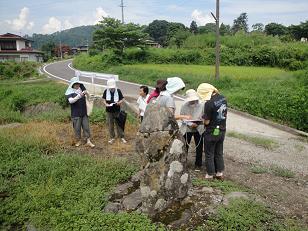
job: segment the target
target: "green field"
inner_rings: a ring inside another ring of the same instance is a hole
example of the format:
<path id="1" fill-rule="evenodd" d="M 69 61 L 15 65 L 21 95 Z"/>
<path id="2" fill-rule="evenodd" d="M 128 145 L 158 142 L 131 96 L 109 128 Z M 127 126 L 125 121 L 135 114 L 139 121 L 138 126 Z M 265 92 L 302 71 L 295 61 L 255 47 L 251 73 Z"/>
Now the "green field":
<path id="1" fill-rule="evenodd" d="M 285 125 L 290 126 L 303 131 L 308 131 L 308 71 L 304 70 L 295 72 L 286 71 L 278 68 L 264 67 L 228 66 L 222 66 L 220 70 L 221 80 L 215 80 L 215 71 L 214 66 L 171 64 L 146 64 L 124 65 L 115 66 L 107 68 L 97 59 L 90 57 L 81 56 L 74 59 L 74 65 L 77 69 L 118 74 L 121 80 L 124 80 L 154 86 L 157 79 L 165 79 L 172 76 L 178 76 L 182 78 L 186 84 L 186 89 L 192 88 L 196 89 L 200 83 L 207 82 L 212 84 L 220 90 L 220 92 L 226 96 L 231 107 L 260 117 L 278 122 Z"/>

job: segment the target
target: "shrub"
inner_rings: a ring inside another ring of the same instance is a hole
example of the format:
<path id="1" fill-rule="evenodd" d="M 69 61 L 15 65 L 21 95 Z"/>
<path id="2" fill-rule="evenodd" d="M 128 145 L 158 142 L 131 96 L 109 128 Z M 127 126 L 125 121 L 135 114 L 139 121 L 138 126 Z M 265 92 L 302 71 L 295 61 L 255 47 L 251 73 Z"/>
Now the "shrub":
<path id="1" fill-rule="evenodd" d="M 11 106 L 12 110 L 16 111 L 20 111 L 20 112 L 24 111 L 26 103 L 27 103 L 27 99 L 22 95 L 16 95 L 12 98 L 11 102 Z"/>

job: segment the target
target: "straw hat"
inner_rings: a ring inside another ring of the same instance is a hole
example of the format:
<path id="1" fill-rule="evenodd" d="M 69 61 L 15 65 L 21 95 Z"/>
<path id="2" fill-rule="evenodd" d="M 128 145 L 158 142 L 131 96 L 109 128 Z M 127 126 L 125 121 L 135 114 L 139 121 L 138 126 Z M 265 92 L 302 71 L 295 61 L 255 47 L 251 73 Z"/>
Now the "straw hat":
<path id="1" fill-rule="evenodd" d="M 218 91 L 215 87 L 210 84 L 206 83 L 203 83 L 199 85 L 197 89 L 197 92 L 200 97 L 202 101 L 206 101 L 210 100 L 213 92 L 219 93 L 218 92 Z"/>
<path id="2" fill-rule="evenodd" d="M 111 79 L 107 81 L 107 87 L 108 89 L 115 88 L 116 88 L 116 83 L 114 79 Z"/>
<path id="3" fill-rule="evenodd" d="M 185 101 L 188 102 L 195 101 L 199 101 L 200 99 L 197 93 L 194 89 L 190 89 L 186 91 L 186 97 Z"/>

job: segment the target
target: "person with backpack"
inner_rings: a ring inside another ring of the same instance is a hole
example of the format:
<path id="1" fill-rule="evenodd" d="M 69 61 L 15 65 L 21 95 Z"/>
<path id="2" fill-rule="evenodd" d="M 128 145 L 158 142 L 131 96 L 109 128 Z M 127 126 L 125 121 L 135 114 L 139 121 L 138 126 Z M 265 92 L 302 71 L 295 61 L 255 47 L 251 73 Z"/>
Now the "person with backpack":
<path id="1" fill-rule="evenodd" d="M 203 116 L 205 128 L 204 139 L 204 147 L 206 159 L 206 172 L 205 179 L 212 179 L 214 178 L 222 180 L 224 179 L 223 171 L 224 170 L 223 146 L 226 130 L 227 108 L 227 101 L 225 97 L 219 93 L 217 89 L 213 86 L 206 83 L 204 83 L 199 86 L 197 91 L 202 97 L 206 101 L 204 105 L 204 112 Z"/>
<path id="2" fill-rule="evenodd" d="M 124 137 L 124 129 L 122 128 L 121 127 L 117 121 L 119 117 L 121 108 L 121 104 L 123 103 L 124 99 L 124 97 L 121 91 L 121 90 L 116 87 L 116 83 L 114 79 L 111 79 L 107 81 L 107 87 L 104 92 L 103 95 L 103 103 L 105 104 L 106 108 L 106 114 L 109 133 L 110 138 L 108 142 L 110 144 L 114 143 L 115 139 L 115 134 L 114 125 L 116 126 L 117 132 L 117 136 L 121 139 L 122 143 L 127 143 L 127 142 Z"/>
<path id="3" fill-rule="evenodd" d="M 87 141 L 86 142 L 86 146 L 88 146 L 92 148 L 96 146 L 90 141 L 90 131 L 89 122 L 86 103 L 86 95 L 89 96 L 84 85 L 79 82 L 79 78 L 77 77 L 73 77 L 70 81 L 70 83 L 65 93 L 65 95 L 67 98 L 71 108 L 71 115 L 76 141 L 75 146 L 78 147 L 82 144 L 81 137 L 81 129 L 83 130 L 83 134 Z"/>

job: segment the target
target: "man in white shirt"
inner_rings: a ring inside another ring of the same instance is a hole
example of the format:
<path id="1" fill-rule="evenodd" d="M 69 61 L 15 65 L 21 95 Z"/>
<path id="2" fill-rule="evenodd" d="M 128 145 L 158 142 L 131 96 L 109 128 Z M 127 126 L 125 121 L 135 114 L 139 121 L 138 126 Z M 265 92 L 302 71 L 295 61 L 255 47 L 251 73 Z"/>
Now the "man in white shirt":
<path id="1" fill-rule="evenodd" d="M 139 113 L 138 117 L 140 118 L 141 122 L 142 122 L 144 114 L 147 104 L 147 99 L 149 96 L 148 94 L 149 90 L 147 86 L 140 86 L 139 98 L 137 99 L 138 109 L 139 109 Z"/>

